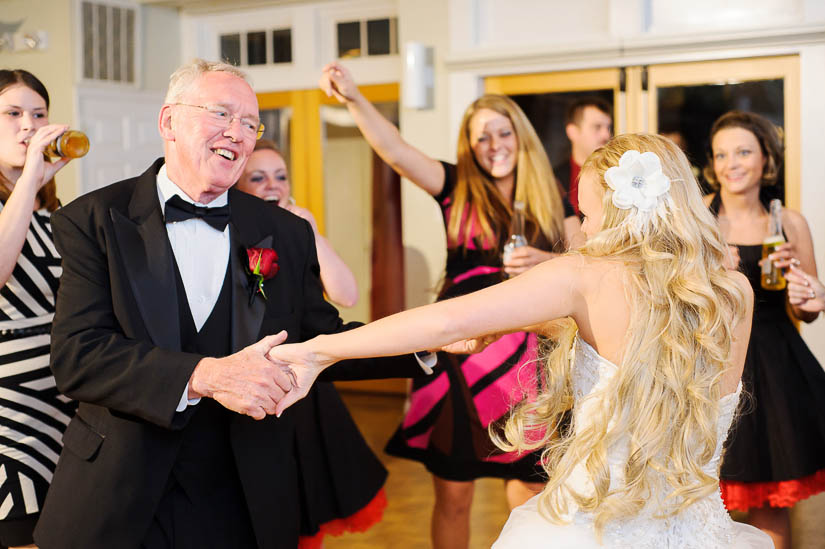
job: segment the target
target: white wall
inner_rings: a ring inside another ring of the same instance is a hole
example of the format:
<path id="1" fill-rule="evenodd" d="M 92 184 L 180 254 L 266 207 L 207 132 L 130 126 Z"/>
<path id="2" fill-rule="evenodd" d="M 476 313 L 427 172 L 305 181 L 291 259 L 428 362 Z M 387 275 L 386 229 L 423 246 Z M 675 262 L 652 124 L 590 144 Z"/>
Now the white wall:
<path id="1" fill-rule="evenodd" d="M 400 127 L 402 134 L 411 144 L 432 157 L 454 162 L 456 133 L 450 131 L 448 123 L 450 119 L 448 73 L 445 63 L 449 45 L 449 29 L 444 2 L 437 0 L 399 0 L 399 36 L 401 44 L 411 41 L 421 42 L 434 48 L 434 108 L 425 110 L 418 110 L 400 107 Z M 405 251 L 405 272 L 406 306 L 411 307 L 432 302 L 439 283 L 443 276 L 446 257 L 446 239 L 440 209 L 430 195 L 405 179 L 402 183 L 402 226 Z"/>
<path id="2" fill-rule="evenodd" d="M 152 6 L 142 6 L 140 11 L 142 19 L 142 73 L 141 86 L 143 90 L 164 92 L 168 86 L 169 76 L 186 60 L 182 54 L 180 31 L 180 17 L 176 9 Z"/>
<path id="3" fill-rule="evenodd" d="M 322 66 L 336 58 L 335 22 L 339 20 L 393 17 L 397 15 L 397 2 L 390 0 L 357 0 L 348 1 L 308 3 L 203 14 L 184 13 L 181 18 L 182 55 L 186 59 L 197 56 L 209 59 L 219 59 L 220 55 L 218 38 L 221 34 L 291 27 L 293 63 L 285 64 L 242 67 L 252 79 L 256 91 L 262 92 L 316 88 Z M 396 82 L 400 76 L 398 55 L 347 60 L 348 64 L 360 84 Z"/>
<path id="4" fill-rule="evenodd" d="M 825 123 L 825 45 L 814 45 L 801 48 L 800 53 L 801 90 L 800 104 L 802 108 L 801 125 L 801 180 L 801 211 L 808 221 L 813 237 L 820 280 L 825 280 L 825 217 L 822 212 L 825 205 L 825 186 L 823 182 L 822 160 L 825 156 L 825 138 L 822 133 Z M 803 326 L 802 333 L 804 339 L 820 362 L 825 366 L 825 322 L 821 319 L 812 324 Z"/>

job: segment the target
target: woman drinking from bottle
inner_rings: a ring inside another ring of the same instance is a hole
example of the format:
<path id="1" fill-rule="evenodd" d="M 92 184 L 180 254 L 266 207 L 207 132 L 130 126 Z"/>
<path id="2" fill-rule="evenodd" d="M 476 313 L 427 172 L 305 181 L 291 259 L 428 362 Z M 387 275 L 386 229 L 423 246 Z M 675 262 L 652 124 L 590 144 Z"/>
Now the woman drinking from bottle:
<path id="1" fill-rule="evenodd" d="M 756 114 L 732 111 L 719 118 L 710 131 L 712 153 L 704 176 L 718 191 L 706 197 L 706 202 L 718 218 L 722 234 L 731 247 L 733 262 L 749 278 L 755 294 L 753 325 L 743 375 L 744 391 L 751 396 L 729 440 L 721 470 L 721 486 L 727 508 L 749 512 L 748 521 L 772 536 L 777 549 L 790 548 L 790 524 L 788 510 L 799 501 L 825 490 L 825 373 L 800 336 L 786 309 L 799 321 L 811 322 L 819 315 L 797 300 L 789 304 L 781 269 L 794 265 L 815 277 L 816 269 L 811 234 L 804 216 L 795 211 L 782 207 L 774 234 L 770 235 L 770 193 L 782 168 L 783 154 L 779 132 L 769 121 Z M 779 238 L 786 240 L 762 259 L 763 246 Z"/>
<path id="2" fill-rule="evenodd" d="M 59 395 L 49 369 L 50 332 L 61 262 L 52 242 L 49 216 L 58 206 L 54 176 L 69 160 L 64 158 L 50 163 L 43 154 L 46 148 L 67 130 L 67 126 L 48 123 L 49 96 L 44 86 L 33 74 L 23 70 L 0 70 L 0 251 L 0 416 L 0 470 L 5 481 L 0 485 L 0 545 L 12 547 L 32 547 L 32 533 L 45 497 L 61 448 L 62 433 L 74 412 L 74 403 Z"/>

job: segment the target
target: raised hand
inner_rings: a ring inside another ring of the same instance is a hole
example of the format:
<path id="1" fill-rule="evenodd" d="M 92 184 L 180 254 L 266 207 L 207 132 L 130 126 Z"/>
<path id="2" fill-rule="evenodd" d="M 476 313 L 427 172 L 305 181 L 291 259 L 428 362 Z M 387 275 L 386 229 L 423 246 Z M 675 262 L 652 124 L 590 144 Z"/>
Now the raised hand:
<path id="1" fill-rule="evenodd" d="M 205 358 L 198 363 L 190 380 L 189 398 L 205 397 L 212 398 L 226 408 L 241 414 L 248 415 L 257 420 L 262 419 L 268 415 L 276 413 L 276 405 L 293 387 L 294 379 L 291 371 L 271 362 L 267 357 L 267 353 L 286 339 L 287 334 L 284 330 L 279 333 L 266 337 L 234 354 L 223 358 Z"/>
<path id="2" fill-rule="evenodd" d="M 806 312 L 819 312 L 825 310 L 825 286 L 815 277 L 805 272 L 800 268 L 795 265 L 791 265 L 789 269 L 784 275 L 787 281 L 788 297 L 790 304 Z"/>
<path id="3" fill-rule="evenodd" d="M 357 86 L 352 78 L 351 73 L 344 67 L 337 63 L 333 62 L 326 65 L 322 70 L 322 74 L 319 80 L 319 85 L 322 90 L 329 97 L 334 97 L 340 102 L 345 104 L 356 99 L 361 94 Z"/>
<path id="4" fill-rule="evenodd" d="M 530 246 L 522 246 L 514 249 L 513 249 L 504 265 L 504 270 L 510 277 L 515 276 L 524 272 L 536 265 L 552 258 L 558 255 L 548 252 Z"/>

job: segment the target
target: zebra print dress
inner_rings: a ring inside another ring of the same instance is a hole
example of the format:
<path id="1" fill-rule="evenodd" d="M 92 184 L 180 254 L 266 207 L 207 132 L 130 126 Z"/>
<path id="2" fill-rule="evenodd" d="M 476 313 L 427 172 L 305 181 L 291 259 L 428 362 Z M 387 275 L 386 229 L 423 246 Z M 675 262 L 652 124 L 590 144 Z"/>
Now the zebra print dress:
<path id="1" fill-rule="evenodd" d="M 0 526 L 38 516 L 61 449 L 61 436 L 76 408 L 75 402 L 59 394 L 49 368 L 50 329 L 55 307 L 55 296 L 62 269 L 59 255 L 53 244 L 48 210 L 42 209 L 33 213 L 25 242 L 10 279 L 0 290 L 0 522 Z"/>

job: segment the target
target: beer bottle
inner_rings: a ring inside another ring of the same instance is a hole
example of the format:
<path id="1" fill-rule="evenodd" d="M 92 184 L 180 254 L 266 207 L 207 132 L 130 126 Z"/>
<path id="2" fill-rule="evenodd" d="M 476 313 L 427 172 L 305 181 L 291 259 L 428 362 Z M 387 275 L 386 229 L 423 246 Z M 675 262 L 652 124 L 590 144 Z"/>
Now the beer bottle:
<path id="1" fill-rule="evenodd" d="M 782 205 L 780 199 L 774 199 L 770 201 L 769 233 L 763 241 L 762 250 L 761 285 L 764 289 L 777 291 L 785 289 L 786 285 L 786 281 L 781 270 L 776 267 L 773 261 L 767 257 L 775 251 L 778 246 L 785 243 L 785 239 L 782 230 L 782 223 L 781 219 L 782 209 Z"/>
<path id="2" fill-rule="evenodd" d="M 83 132 L 76 130 L 67 130 L 46 147 L 45 152 L 49 157 L 74 158 L 79 158 L 87 154 L 90 145 L 88 138 Z"/>
<path id="3" fill-rule="evenodd" d="M 513 207 L 514 209 L 513 216 L 511 219 L 509 232 L 510 236 L 504 245 L 502 253 L 502 262 L 507 262 L 514 249 L 527 245 L 527 240 L 524 233 L 525 205 L 523 201 L 514 201 Z"/>

